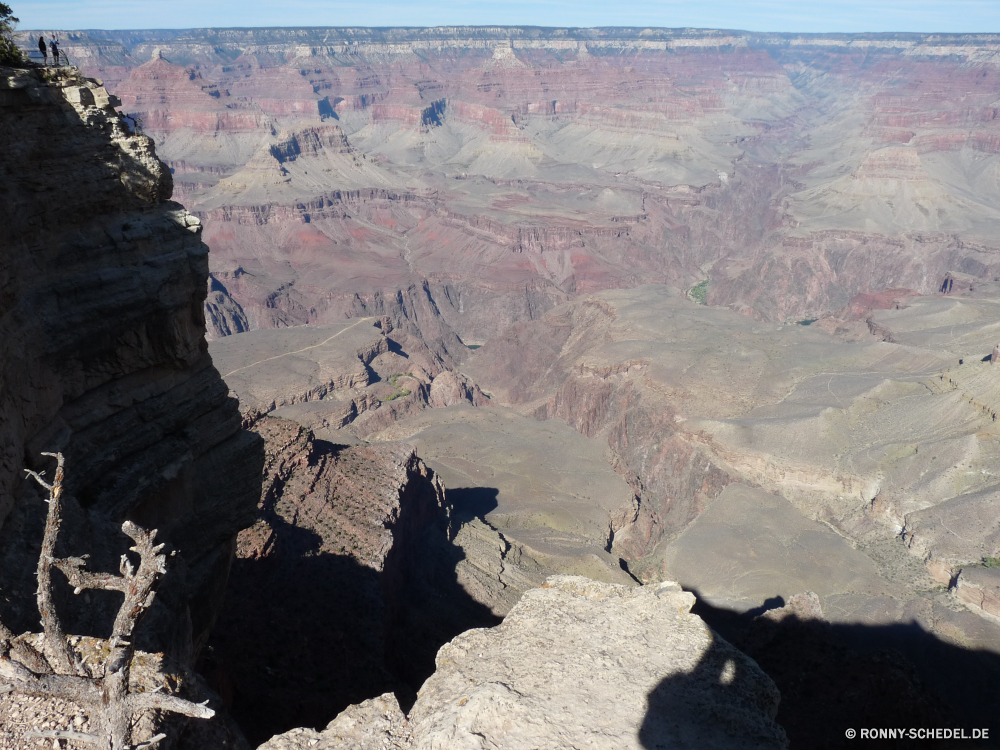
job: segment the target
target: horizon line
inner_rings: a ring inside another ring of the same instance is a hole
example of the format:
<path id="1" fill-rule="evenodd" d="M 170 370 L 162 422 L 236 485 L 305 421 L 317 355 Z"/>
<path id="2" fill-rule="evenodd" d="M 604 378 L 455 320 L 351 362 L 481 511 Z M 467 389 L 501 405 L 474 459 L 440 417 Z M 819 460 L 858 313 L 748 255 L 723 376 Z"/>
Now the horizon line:
<path id="1" fill-rule="evenodd" d="M 122 28 L 88 27 L 63 28 L 39 27 L 15 30 L 16 34 L 39 32 L 73 33 L 96 32 L 163 32 L 218 31 L 291 30 L 399 31 L 464 30 L 481 30 L 485 29 L 510 30 L 567 31 L 571 32 L 623 30 L 641 33 L 645 31 L 664 32 L 716 32 L 729 34 L 825 37 L 848 37 L 885 35 L 919 37 L 1000 37 L 1000 31 L 935 32 L 881 30 L 877 31 L 835 31 L 825 32 L 803 31 L 757 31 L 733 28 L 681 26 L 673 27 L 645 25 L 602 26 L 550 26 L 531 24 L 456 24 L 446 25 L 419 26 L 415 25 L 383 26 L 281 25 L 160 27 L 134 27 Z"/>

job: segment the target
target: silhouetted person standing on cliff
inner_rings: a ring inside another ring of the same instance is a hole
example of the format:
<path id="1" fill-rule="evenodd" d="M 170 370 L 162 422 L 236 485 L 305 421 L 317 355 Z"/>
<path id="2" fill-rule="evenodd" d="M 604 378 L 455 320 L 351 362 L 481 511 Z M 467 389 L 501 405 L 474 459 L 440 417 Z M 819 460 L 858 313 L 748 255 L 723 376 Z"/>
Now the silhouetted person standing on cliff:
<path id="1" fill-rule="evenodd" d="M 55 39 L 54 38 L 50 40 L 50 50 L 54 60 L 54 63 L 57 67 L 59 64 L 59 50 Z"/>
<path id="2" fill-rule="evenodd" d="M 43 56 L 43 64 L 47 66 L 47 48 L 45 42 L 44 37 L 40 36 L 38 42 L 38 47 L 40 51 Z"/>

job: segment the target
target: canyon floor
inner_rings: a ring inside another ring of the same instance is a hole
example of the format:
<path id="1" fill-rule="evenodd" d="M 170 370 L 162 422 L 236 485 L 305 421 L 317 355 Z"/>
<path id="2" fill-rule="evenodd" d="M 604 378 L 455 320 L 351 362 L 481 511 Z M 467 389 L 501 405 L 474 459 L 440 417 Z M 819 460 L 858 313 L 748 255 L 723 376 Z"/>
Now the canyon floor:
<path id="1" fill-rule="evenodd" d="M 444 483 L 454 546 L 461 550 L 453 574 L 463 593 L 498 617 L 506 614 L 524 592 L 556 572 L 627 585 L 673 579 L 698 596 L 697 613 L 756 658 L 770 659 L 785 697 L 777 717 L 794 744 L 814 741 L 863 710 L 909 717 L 913 704 L 963 722 L 986 721 L 1000 670 L 1000 580 L 988 563 L 998 550 L 995 397 L 1000 371 L 989 359 L 998 331 L 995 298 L 890 296 L 881 309 L 827 315 L 811 325 L 765 324 L 724 309 L 705 307 L 663 285 L 597 293 L 562 305 L 469 353 L 459 371 L 401 373 L 409 354 L 371 319 L 233 335 L 210 343 L 215 364 L 247 388 L 242 408 L 252 419 L 260 404 L 337 444 L 410 445 Z M 834 711 L 822 699 L 849 675 L 879 675 L 917 702 L 888 702 L 865 688 Z M 754 616 L 780 607 L 809 591 L 825 631 L 794 618 L 763 639 Z M 787 660 L 813 642 L 817 669 L 829 681 L 800 695 Z M 280 380 L 286 404 L 264 393 Z M 443 402 L 441 380 L 456 398 Z"/>

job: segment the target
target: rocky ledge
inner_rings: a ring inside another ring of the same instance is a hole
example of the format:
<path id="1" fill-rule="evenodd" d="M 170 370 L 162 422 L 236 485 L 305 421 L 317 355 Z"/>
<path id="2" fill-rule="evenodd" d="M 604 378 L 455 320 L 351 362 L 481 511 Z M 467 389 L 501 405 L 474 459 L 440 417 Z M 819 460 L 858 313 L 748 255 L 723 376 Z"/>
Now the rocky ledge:
<path id="1" fill-rule="evenodd" d="M 458 636 L 438 651 L 436 672 L 424 684 L 410 713 L 404 716 L 391 693 L 345 709 L 323 732 L 300 728 L 271 739 L 261 750 L 338 749 L 366 750 L 444 748 L 525 750 L 539 747 L 638 748 L 696 747 L 703 748 L 786 748 L 785 732 L 774 722 L 779 700 L 778 690 L 757 664 L 710 630 L 700 618 L 690 613 L 695 597 L 669 582 L 632 588 L 571 576 L 553 576 L 540 588 L 529 590 L 497 628 L 472 630 Z"/>

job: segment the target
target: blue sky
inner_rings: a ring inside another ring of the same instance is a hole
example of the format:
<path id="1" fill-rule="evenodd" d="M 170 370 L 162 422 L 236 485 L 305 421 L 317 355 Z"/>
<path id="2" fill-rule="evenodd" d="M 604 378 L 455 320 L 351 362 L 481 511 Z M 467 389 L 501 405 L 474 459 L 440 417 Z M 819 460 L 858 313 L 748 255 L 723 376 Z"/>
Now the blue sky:
<path id="1" fill-rule="evenodd" d="M 469 0 L 284 0 L 264 3 L 253 0 L 36 0 L 29 2 L 8 0 L 24 29 L 137 28 L 177 28 L 243 26 L 424 26 L 447 25 L 637 26 L 729 28 L 760 31 L 821 32 L 904 31 L 950 33 L 957 32 L 1000 32 L 1000 0 L 828 0 L 820 3 L 807 0 L 608 0 L 473 1 Z"/>

